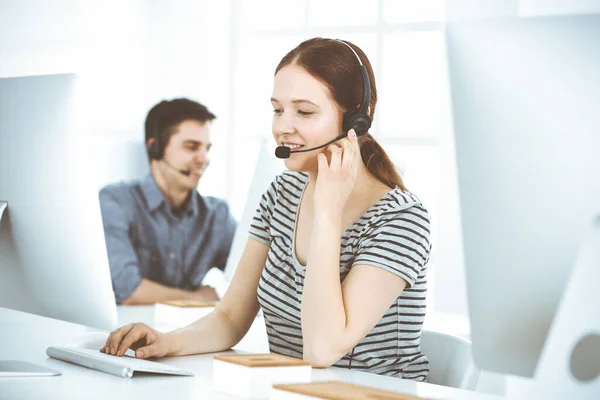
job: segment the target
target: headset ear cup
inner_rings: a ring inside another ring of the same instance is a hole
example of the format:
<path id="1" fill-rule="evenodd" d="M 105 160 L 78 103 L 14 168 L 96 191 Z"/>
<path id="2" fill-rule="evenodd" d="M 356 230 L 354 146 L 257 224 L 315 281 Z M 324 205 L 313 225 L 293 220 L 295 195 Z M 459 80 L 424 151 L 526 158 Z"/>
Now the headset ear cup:
<path id="1" fill-rule="evenodd" d="M 371 118 L 366 113 L 361 113 L 357 110 L 353 110 L 346 113 L 343 120 L 343 124 L 342 128 L 344 132 L 348 132 L 350 129 L 354 128 L 357 136 L 362 136 L 367 132 L 371 125 Z"/>
<path id="2" fill-rule="evenodd" d="M 371 121 L 370 117 L 366 114 L 360 114 L 356 115 L 351 124 L 354 128 L 357 136 L 361 136 L 368 132 L 369 129 L 371 125 Z"/>
<path id="3" fill-rule="evenodd" d="M 155 139 L 150 145 L 149 150 L 149 154 L 152 160 L 153 159 L 161 159 L 162 157 L 159 145 L 158 144 Z"/>

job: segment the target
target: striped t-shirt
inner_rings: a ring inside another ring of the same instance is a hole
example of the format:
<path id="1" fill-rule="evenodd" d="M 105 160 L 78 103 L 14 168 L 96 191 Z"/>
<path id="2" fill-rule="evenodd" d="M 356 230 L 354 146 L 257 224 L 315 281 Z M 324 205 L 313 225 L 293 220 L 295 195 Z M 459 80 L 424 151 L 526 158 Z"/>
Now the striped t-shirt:
<path id="1" fill-rule="evenodd" d="M 428 361 L 420 348 L 421 329 L 425 315 L 426 281 L 427 263 L 430 252 L 428 212 L 414 195 L 396 188 L 388 192 L 341 234 L 340 283 L 344 280 L 352 267 L 361 264 L 381 268 L 403 278 L 407 283 L 406 288 L 393 303 L 370 333 L 364 338 L 347 354 L 334 365 L 373 373 L 424 381 L 428 372 Z M 261 275 L 258 288 L 258 300 L 263 311 L 271 352 L 299 358 L 303 357 L 303 345 L 301 325 L 301 302 L 306 268 L 298 262 L 294 249 L 295 229 L 301 199 L 308 182 L 308 174 L 286 171 L 277 176 L 263 195 L 250 229 L 250 236 L 270 247 L 266 264 Z"/>

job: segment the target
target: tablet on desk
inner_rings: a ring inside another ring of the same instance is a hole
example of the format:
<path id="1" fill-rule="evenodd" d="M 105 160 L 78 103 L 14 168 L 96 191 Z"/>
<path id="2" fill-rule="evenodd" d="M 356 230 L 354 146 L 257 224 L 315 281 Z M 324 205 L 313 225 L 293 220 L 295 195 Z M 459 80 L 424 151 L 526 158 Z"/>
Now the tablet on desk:
<path id="1" fill-rule="evenodd" d="M 0 378 L 5 377 L 24 377 L 47 376 L 56 376 L 61 375 L 61 372 L 24 361 L 14 360 L 0 360 Z"/>

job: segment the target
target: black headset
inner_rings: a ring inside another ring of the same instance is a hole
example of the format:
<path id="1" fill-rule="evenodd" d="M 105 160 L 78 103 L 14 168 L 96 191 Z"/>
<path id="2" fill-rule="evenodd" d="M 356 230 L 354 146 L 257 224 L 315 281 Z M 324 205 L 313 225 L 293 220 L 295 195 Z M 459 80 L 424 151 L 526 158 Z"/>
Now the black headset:
<path id="1" fill-rule="evenodd" d="M 360 58 L 356 52 L 349 44 L 344 41 L 339 39 L 334 39 L 337 41 L 344 44 L 346 46 L 354 53 L 360 65 L 362 76 L 363 92 L 360 105 L 358 109 L 348 111 L 344 114 L 342 126 L 343 132 L 347 133 L 350 129 L 354 129 L 357 136 L 361 136 L 365 134 L 370 127 L 372 122 L 370 117 L 367 112 L 371 95 L 371 88 L 370 81 L 366 67 L 363 64 Z"/>
<path id="2" fill-rule="evenodd" d="M 165 160 L 163 159 L 164 155 L 164 149 L 161 138 L 158 117 L 157 120 L 152 126 L 152 135 L 151 137 L 155 139 L 148 148 L 148 154 L 150 159 L 157 160 L 162 160 L 162 162 L 170 168 L 176 171 L 185 176 L 191 176 L 191 170 L 181 169 L 174 166 Z"/>
<path id="3" fill-rule="evenodd" d="M 152 137 L 154 140 L 149 147 L 148 150 L 149 157 L 152 159 L 158 160 L 162 159 L 164 155 L 164 151 L 161 138 L 160 131 L 158 128 L 158 120 L 152 126 Z"/>
<path id="4" fill-rule="evenodd" d="M 358 137 L 365 135 L 370 127 L 372 122 L 370 117 L 367 112 L 371 95 L 371 88 L 370 81 L 367 70 L 357 53 L 349 44 L 342 40 L 338 39 L 333 39 L 348 47 L 356 57 L 360 65 L 362 78 L 363 92 L 360 105 L 357 109 L 348 111 L 343 115 L 342 128 L 343 133 L 334 139 L 320 146 L 307 149 L 290 151 L 292 150 L 286 146 L 278 146 L 275 151 L 276 158 L 285 159 L 290 157 L 291 153 L 307 152 L 320 149 L 330 144 L 347 137 L 348 132 L 353 129 Z"/>

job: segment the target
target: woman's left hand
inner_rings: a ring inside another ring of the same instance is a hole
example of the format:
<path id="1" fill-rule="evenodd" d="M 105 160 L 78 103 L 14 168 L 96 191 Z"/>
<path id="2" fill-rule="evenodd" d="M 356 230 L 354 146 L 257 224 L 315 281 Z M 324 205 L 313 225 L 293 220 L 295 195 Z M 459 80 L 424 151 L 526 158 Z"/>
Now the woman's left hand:
<path id="1" fill-rule="evenodd" d="M 328 146 L 327 150 L 332 154 L 329 163 L 325 154 L 321 152 L 318 156 L 318 176 L 315 186 L 314 201 L 315 217 L 328 217 L 338 218 L 341 224 L 341 217 L 347 202 L 356 182 L 360 152 L 356 135 L 353 129 L 349 131 L 348 137 Z"/>

